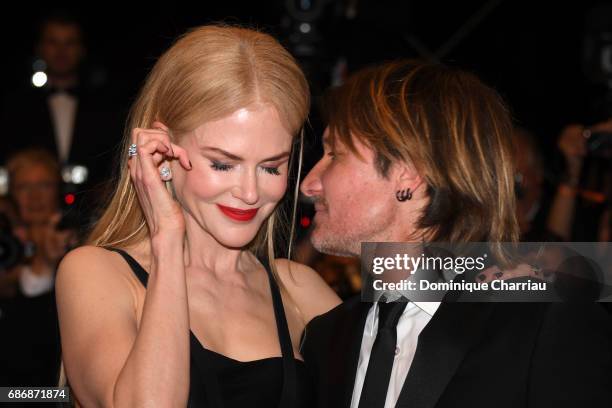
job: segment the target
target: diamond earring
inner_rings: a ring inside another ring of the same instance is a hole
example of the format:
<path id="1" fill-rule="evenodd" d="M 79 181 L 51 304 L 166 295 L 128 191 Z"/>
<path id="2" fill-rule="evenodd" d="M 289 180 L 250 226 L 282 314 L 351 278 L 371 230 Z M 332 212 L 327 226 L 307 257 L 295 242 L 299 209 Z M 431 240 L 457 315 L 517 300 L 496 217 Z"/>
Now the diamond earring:
<path id="1" fill-rule="evenodd" d="M 161 178 L 163 181 L 167 181 L 171 180 L 172 177 L 170 169 L 167 167 L 165 166 L 160 169 L 160 174 Z"/>

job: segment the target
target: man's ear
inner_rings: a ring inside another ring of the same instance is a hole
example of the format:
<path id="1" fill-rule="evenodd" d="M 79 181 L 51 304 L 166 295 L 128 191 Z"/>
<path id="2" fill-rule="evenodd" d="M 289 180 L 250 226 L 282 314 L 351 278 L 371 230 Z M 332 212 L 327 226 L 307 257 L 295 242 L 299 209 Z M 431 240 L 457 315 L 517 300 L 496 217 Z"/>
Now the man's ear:
<path id="1" fill-rule="evenodd" d="M 413 192 L 423 184 L 424 180 L 420 174 L 416 170 L 414 166 L 410 163 L 402 162 L 398 162 L 393 165 L 394 167 L 393 172 L 396 184 L 397 190 L 409 190 Z"/>

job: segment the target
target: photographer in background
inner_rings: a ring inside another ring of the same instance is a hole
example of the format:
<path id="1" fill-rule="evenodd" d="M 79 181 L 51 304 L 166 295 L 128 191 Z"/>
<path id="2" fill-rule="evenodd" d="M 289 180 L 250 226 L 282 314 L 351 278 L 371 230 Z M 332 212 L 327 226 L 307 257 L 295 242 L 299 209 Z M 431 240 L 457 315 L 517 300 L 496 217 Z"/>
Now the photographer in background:
<path id="1" fill-rule="evenodd" d="M 579 240 L 584 241 L 609 240 L 609 229 L 610 199 L 612 184 L 612 172 L 610 171 L 612 138 L 612 119 L 594 125 L 589 128 L 578 124 L 567 125 L 561 132 L 558 143 L 558 147 L 562 154 L 565 161 L 565 174 L 558 186 L 550 210 L 548 220 L 548 229 L 565 240 Z M 593 224 L 593 220 L 596 224 L 591 228 L 584 228 L 585 224 Z M 578 224 L 582 226 L 577 232 L 575 227 Z"/>
<path id="2" fill-rule="evenodd" d="M 0 293 L 4 294 L 2 305 L 0 348 L 0 385 L 39 386 L 51 386 L 56 383 L 59 364 L 59 342 L 54 290 L 54 280 L 57 266 L 60 260 L 70 247 L 75 244 L 76 234 L 71 230 L 58 229 L 61 220 L 60 205 L 60 174 L 58 162 L 51 154 L 43 150 L 29 149 L 17 153 L 8 160 L 7 165 L 9 177 L 9 197 L 17 211 L 17 221 L 3 231 L 5 242 L 17 239 L 22 244 L 10 246 L 20 253 L 11 255 L 14 265 L 6 263 L 0 274 Z"/>
<path id="3" fill-rule="evenodd" d="M 40 22 L 36 44 L 33 49 L 37 64 L 32 70 L 46 73 L 47 82 L 40 87 L 8 81 L 0 99 L 0 117 L 5 133 L 20 136 L 0 139 L 0 162 L 20 150 L 35 146 L 43 148 L 50 152 L 60 164 L 64 181 L 68 182 L 65 171 L 70 168 L 76 169 L 72 176 L 72 191 L 75 202 L 74 207 L 79 209 L 80 223 L 87 223 L 94 217 L 99 198 L 109 186 L 108 179 L 111 174 L 115 147 L 120 141 L 125 113 L 125 108 L 119 98 L 111 80 L 107 75 L 101 56 L 88 54 L 86 40 L 86 27 L 82 25 L 78 17 L 68 12 L 58 10 L 44 17 Z"/>

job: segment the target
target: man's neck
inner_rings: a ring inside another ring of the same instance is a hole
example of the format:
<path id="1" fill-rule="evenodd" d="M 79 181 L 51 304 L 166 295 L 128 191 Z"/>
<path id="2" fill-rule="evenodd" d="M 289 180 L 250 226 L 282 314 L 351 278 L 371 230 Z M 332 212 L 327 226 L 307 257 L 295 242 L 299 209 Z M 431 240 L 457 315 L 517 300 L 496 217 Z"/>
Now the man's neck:
<path id="1" fill-rule="evenodd" d="M 56 88 L 62 89 L 71 88 L 77 86 L 79 81 L 77 75 L 68 75 L 64 76 L 49 76 L 49 86 Z"/>

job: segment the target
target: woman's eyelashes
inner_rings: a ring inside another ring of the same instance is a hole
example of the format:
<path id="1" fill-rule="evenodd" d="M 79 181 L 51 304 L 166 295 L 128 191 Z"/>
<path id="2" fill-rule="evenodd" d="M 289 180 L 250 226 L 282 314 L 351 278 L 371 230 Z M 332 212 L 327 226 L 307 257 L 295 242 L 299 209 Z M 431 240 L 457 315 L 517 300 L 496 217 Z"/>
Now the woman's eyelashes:
<path id="1" fill-rule="evenodd" d="M 278 168 L 279 167 L 261 167 L 262 170 L 269 174 L 278 176 L 281 174 Z"/>
<path id="2" fill-rule="evenodd" d="M 229 171 L 232 167 L 233 169 L 233 165 L 227 164 L 226 164 L 219 162 L 213 161 L 210 167 L 217 171 Z"/>
<path id="3" fill-rule="evenodd" d="M 234 165 L 218 162 L 216 161 L 212 161 L 211 168 L 216 171 L 228 171 L 235 167 L 234 166 Z M 261 166 L 260 169 L 269 174 L 273 175 L 277 175 L 277 176 L 281 174 L 278 167 L 271 167 Z"/>

